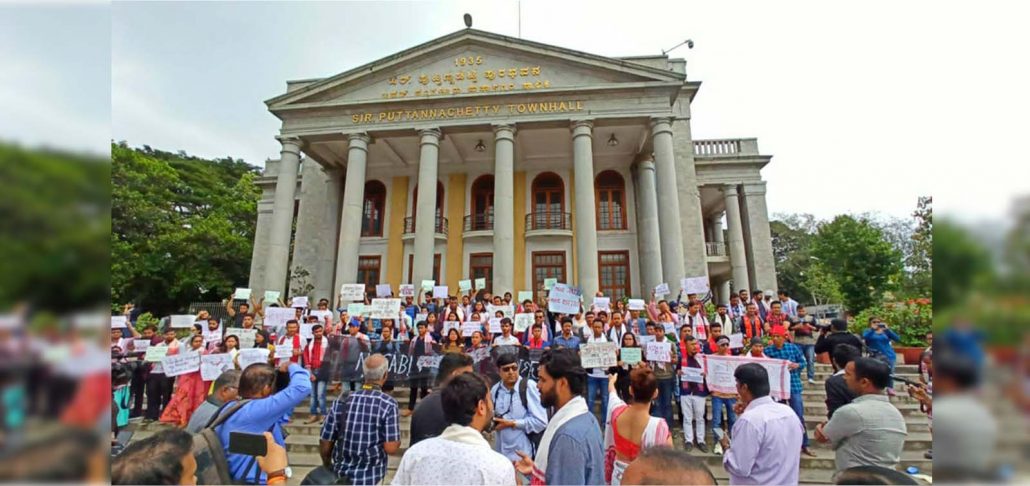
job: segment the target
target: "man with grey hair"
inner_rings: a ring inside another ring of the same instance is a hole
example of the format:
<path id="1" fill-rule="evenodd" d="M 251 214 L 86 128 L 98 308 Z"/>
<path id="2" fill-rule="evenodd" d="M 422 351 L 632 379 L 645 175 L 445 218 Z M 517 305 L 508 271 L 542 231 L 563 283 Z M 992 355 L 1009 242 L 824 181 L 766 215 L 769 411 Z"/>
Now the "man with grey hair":
<path id="1" fill-rule="evenodd" d="M 198 433 L 208 424 L 217 412 L 225 403 L 237 400 L 239 383 L 241 372 L 237 370 L 227 370 L 220 375 L 215 381 L 213 387 L 213 392 L 207 398 L 194 412 L 185 430 L 190 433 Z"/>
<path id="2" fill-rule="evenodd" d="M 380 483 L 386 475 L 388 460 L 387 455 L 396 454 L 400 449 L 399 406 L 393 397 L 381 391 L 382 385 L 386 382 L 390 363 L 384 355 L 376 353 L 368 357 L 363 364 L 364 383 L 360 390 L 351 392 L 347 397 L 335 401 L 323 425 L 320 438 L 320 455 L 324 466 L 339 476 L 347 478 L 352 485 L 372 485 Z"/>

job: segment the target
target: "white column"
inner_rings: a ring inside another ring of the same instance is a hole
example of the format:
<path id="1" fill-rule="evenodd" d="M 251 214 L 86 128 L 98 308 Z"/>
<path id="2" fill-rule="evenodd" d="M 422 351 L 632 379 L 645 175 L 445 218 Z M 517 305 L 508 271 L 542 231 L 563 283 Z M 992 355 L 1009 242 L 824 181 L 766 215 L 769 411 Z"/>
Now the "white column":
<path id="1" fill-rule="evenodd" d="M 638 184 L 636 192 L 639 202 L 639 209 L 637 220 L 637 230 L 639 234 L 639 254 L 641 281 L 641 291 L 639 295 L 648 295 L 649 291 L 663 282 L 661 245 L 659 228 L 658 205 L 655 193 L 656 184 L 655 177 L 655 163 L 651 160 L 641 160 L 637 165 L 637 178 Z"/>
<path id="2" fill-rule="evenodd" d="M 592 121 L 578 120 L 571 123 L 575 182 L 574 189 L 576 214 L 575 225 L 577 248 L 578 282 L 586 303 L 588 304 L 599 288 L 596 221 L 596 212 L 592 147 Z"/>
<path id="3" fill-rule="evenodd" d="M 729 305 L 729 297 L 732 291 L 731 292 L 730 282 L 728 278 L 720 283 L 719 292 L 719 303 L 725 304 Z"/>
<path id="4" fill-rule="evenodd" d="M 774 255 L 773 253 L 766 201 L 766 182 L 746 184 L 742 187 L 748 213 L 748 220 L 755 274 L 755 287 L 767 294 L 775 295 L 777 290 L 777 284 Z"/>
<path id="5" fill-rule="evenodd" d="M 339 292 L 339 287 L 345 284 L 354 283 L 357 276 L 358 262 L 364 198 L 363 194 L 366 177 L 366 171 L 369 136 L 364 133 L 357 133 L 348 135 L 349 147 L 344 187 L 343 204 L 340 219 L 340 224 L 334 295 Z"/>
<path id="6" fill-rule="evenodd" d="M 433 271 L 436 216 L 436 196 L 438 177 L 438 159 L 441 130 L 434 128 L 419 130 L 420 142 L 420 154 L 418 184 L 418 201 L 415 218 L 414 259 L 412 273 L 412 283 L 418 288 L 421 281 L 433 279 Z"/>
<path id="7" fill-rule="evenodd" d="M 733 293 L 743 289 L 751 290 L 749 285 L 747 264 L 743 233 L 737 189 L 735 185 L 725 185 L 723 189 L 727 218 L 727 232 L 731 270 L 733 285 Z"/>
<path id="8" fill-rule="evenodd" d="M 265 278 L 265 290 L 277 290 L 286 295 L 287 273 L 297 183 L 300 154 L 301 140 L 296 137 L 278 137 L 282 147 L 274 199 L 272 221 L 268 252 L 268 260 Z"/>
<path id="9" fill-rule="evenodd" d="M 502 295 L 506 292 L 514 292 L 514 186 L 514 143 L 515 127 L 511 125 L 494 125 L 495 141 L 494 210 L 493 245 L 494 249 L 493 284 L 493 294 Z"/>
<path id="10" fill-rule="evenodd" d="M 680 282 L 684 276 L 684 259 L 679 198 L 677 182 L 671 123 L 670 118 L 654 118 L 651 122 L 656 171 L 656 188 L 661 244 L 662 267 L 664 280 L 668 283 L 673 295 L 678 295 L 680 288 Z"/>

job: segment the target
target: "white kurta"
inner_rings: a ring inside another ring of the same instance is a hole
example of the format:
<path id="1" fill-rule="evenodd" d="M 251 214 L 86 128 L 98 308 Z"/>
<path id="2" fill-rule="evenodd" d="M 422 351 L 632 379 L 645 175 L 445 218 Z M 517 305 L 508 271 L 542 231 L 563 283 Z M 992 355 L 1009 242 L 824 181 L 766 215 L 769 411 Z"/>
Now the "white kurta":
<path id="1" fill-rule="evenodd" d="M 504 456 L 494 451 L 480 433 L 469 427 L 450 425 L 440 436 L 420 441 L 405 452 L 391 484 L 396 485 L 497 485 L 514 486 L 516 482 L 514 464 Z"/>

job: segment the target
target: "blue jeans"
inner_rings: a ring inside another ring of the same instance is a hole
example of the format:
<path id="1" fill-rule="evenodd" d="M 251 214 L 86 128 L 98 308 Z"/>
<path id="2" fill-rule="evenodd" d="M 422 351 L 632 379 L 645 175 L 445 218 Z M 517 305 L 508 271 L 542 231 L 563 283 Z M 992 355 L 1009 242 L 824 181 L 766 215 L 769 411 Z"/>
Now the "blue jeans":
<path id="1" fill-rule="evenodd" d="M 608 406 L 608 378 L 601 378 L 588 376 L 588 389 L 586 398 L 588 409 L 593 413 L 594 404 L 596 395 L 600 395 L 601 403 L 600 424 L 603 430 Z"/>
<path id="2" fill-rule="evenodd" d="M 736 403 L 736 398 L 721 398 L 712 395 L 712 425 L 713 431 L 722 427 L 722 412 L 725 407 L 728 419 L 727 436 L 731 432 L 736 420 L 736 415 L 733 408 Z"/>
<path id="3" fill-rule="evenodd" d="M 659 393 L 655 405 L 651 410 L 651 415 L 665 419 L 670 430 L 671 430 L 675 424 L 673 418 L 672 400 L 676 393 L 677 384 L 677 380 L 674 376 L 673 378 L 661 379 L 657 380 L 658 389 Z"/>
<path id="4" fill-rule="evenodd" d="M 312 415 L 318 415 L 325 416 L 327 413 L 327 406 L 326 397 L 328 382 L 321 380 L 312 381 L 312 387 L 310 411 Z"/>
<path id="5" fill-rule="evenodd" d="M 789 400 L 789 405 L 794 411 L 802 423 L 804 432 L 802 446 L 806 448 L 809 446 L 809 440 L 806 427 L 805 426 L 803 398 L 801 394 L 792 393 Z"/>
<path id="6" fill-rule="evenodd" d="M 815 344 L 804 344 L 799 346 L 807 362 L 807 376 L 809 380 L 814 380 L 815 372 Z"/>

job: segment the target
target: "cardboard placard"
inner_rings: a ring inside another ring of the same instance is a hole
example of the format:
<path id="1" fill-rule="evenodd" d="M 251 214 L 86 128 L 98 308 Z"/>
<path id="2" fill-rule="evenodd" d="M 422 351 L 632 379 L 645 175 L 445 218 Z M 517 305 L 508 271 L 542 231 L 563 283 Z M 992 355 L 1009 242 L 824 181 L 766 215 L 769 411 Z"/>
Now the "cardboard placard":
<path id="1" fill-rule="evenodd" d="M 280 291 L 271 290 L 267 290 L 264 294 L 264 299 L 265 303 L 273 303 L 277 302 L 281 295 Z"/>
<path id="2" fill-rule="evenodd" d="M 472 288 L 472 280 L 468 279 L 466 280 L 459 280 L 458 284 L 459 286 L 459 291 L 462 292 L 467 292 L 471 290 Z"/>
<path id="3" fill-rule="evenodd" d="M 170 318 L 170 326 L 173 328 L 192 328 L 195 321 L 195 316 L 191 315 L 171 315 Z"/>
<path id="4" fill-rule="evenodd" d="M 241 370 L 245 370 L 249 365 L 257 363 L 268 363 L 269 359 L 269 350 L 266 348 L 248 348 L 244 349 L 241 349 L 238 356 L 238 363 Z"/>
<path id="5" fill-rule="evenodd" d="M 433 298 L 443 299 L 447 299 L 449 295 L 449 291 L 448 286 L 433 286 Z"/>
<path id="6" fill-rule="evenodd" d="M 122 315 L 120 316 L 111 316 L 111 329 L 123 329 L 127 327 L 127 320 L 126 316 Z"/>
<path id="7" fill-rule="evenodd" d="M 423 293 L 426 292 L 433 290 L 433 288 L 436 284 L 435 280 L 422 280 L 421 283 L 421 289 Z"/>
<path id="8" fill-rule="evenodd" d="M 309 300 L 307 296 L 297 296 L 292 298 L 291 307 L 296 308 L 309 308 Z"/>
<path id="9" fill-rule="evenodd" d="M 250 328 L 252 329 L 236 329 L 231 332 L 238 337 L 240 349 L 250 348 L 254 346 L 255 336 L 257 332 L 257 329 Z"/>
<path id="10" fill-rule="evenodd" d="M 688 294 L 696 294 L 701 295 L 709 293 L 709 280 L 707 276 L 698 276 L 696 277 L 688 277 L 681 279 L 681 288 Z"/>
<path id="11" fill-rule="evenodd" d="M 656 296 L 662 296 L 671 294 L 668 283 L 662 283 L 655 287 L 654 292 Z"/>
<path id="12" fill-rule="evenodd" d="M 399 287 L 399 297 L 414 297 L 414 285 L 410 284 L 401 284 Z"/>
<path id="13" fill-rule="evenodd" d="M 341 293 L 340 297 L 342 301 L 350 301 L 365 302 L 365 284 L 343 284 L 341 287 Z"/>
<path id="14" fill-rule="evenodd" d="M 496 334 L 500 334 L 502 332 L 501 325 L 501 318 L 489 318 L 489 332 Z"/>
<path id="15" fill-rule="evenodd" d="M 365 313 L 365 307 L 366 307 L 364 303 L 349 303 L 347 306 L 347 313 L 349 317 L 356 317 L 360 316 Z M 373 300 L 378 300 L 377 298 Z"/>
<path id="16" fill-rule="evenodd" d="M 555 283 L 550 289 L 548 296 L 548 310 L 554 313 L 575 314 L 579 312 L 581 291 L 568 285 Z"/>
<path id="17" fill-rule="evenodd" d="M 227 353 L 211 354 L 201 356 L 200 367 L 202 381 L 215 381 L 223 372 L 233 368 L 233 364 L 231 355 Z"/>
<path id="18" fill-rule="evenodd" d="M 595 297 L 593 302 L 593 306 L 599 309 L 599 310 L 610 311 L 610 297 Z"/>
<path id="19" fill-rule="evenodd" d="M 401 303 L 401 299 L 373 299 L 369 311 L 370 317 L 376 319 L 394 319 L 398 318 Z"/>
<path id="20" fill-rule="evenodd" d="M 588 343 L 580 345 L 580 350 L 581 366 L 586 369 L 593 368 L 607 368 L 617 365 L 616 352 L 617 347 L 615 343 L 609 342 L 603 342 L 601 343 Z"/>
<path id="21" fill-rule="evenodd" d="M 171 356 L 164 356 L 161 360 L 165 375 L 169 377 L 177 376 L 188 373 L 199 371 L 200 367 L 200 352 L 188 352 L 178 354 Z"/>
<path id="22" fill-rule="evenodd" d="M 644 345 L 645 353 L 648 361 L 659 362 L 671 362 L 671 350 L 669 341 L 663 341 L 661 342 L 649 342 Z"/>
<path id="23" fill-rule="evenodd" d="M 634 365 L 642 360 L 642 348 L 636 347 L 622 347 L 620 353 L 620 359 L 624 364 L 629 365 Z"/>
<path id="24" fill-rule="evenodd" d="M 466 322 L 461 325 L 462 337 L 471 337 L 475 331 L 482 331 L 482 325 L 478 322 L 473 321 L 471 322 Z"/>
<path id="25" fill-rule="evenodd" d="M 288 320 L 296 319 L 296 312 L 293 308 L 285 307 L 270 307 L 265 312 L 264 326 L 273 330 L 284 329 Z"/>
<path id="26" fill-rule="evenodd" d="M 376 296 L 380 298 L 387 298 L 392 297 L 393 293 L 390 284 L 376 284 Z"/>
<path id="27" fill-rule="evenodd" d="M 144 360 L 148 362 L 159 362 L 165 357 L 167 353 L 169 348 L 166 346 L 150 346 L 146 351 L 145 355 Z"/>
<path id="28" fill-rule="evenodd" d="M 476 278 L 475 281 L 475 288 L 480 290 L 485 289 L 486 285 L 486 279 L 484 278 Z"/>
<path id="29" fill-rule="evenodd" d="M 250 299 L 252 291 L 252 289 L 248 288 L 236 288 L 233 294 L 233 300 L 242 300 L 246 301 Z"/>
<path id="30" fill-rule="evenodd" d="M 132 344 L 133 353 L 145 353 L 149 349 L 151 341 L 148 339 L 133 339 Z"/>
<path id="31" fill-rule="evenodd" d="M 525 302 L 527 300 L 534 301 L 533 295 L 533 291 L 518 291 L 518 302 L 521 303 Z"/>
<path id="32" fill-rule="evenodd" d="M 636 310 L 643 311 L 646 307 L 645 303 L 643 299 L 628 299 L 627 306 L 628 310 Z"/>
<path id="33" fill-rule="evenodd" d="M 557 278 L 545 278 L 544 283 L 544 289 L 549 291 L 550 290 L 557 284 Z"/>
<path id="34" fill-rule="evenodd" d="M 535 321 L 535 317 L 533 313 L 519 313 L 514 315 L 514 331 L 518 333 L 520 332 L 524 332 L 532 326 Z"/>
<path id="35" fill-rule="evenodd" d="M 744 347 L 744 335 L 741 333 L 729 334 L 730 342 L 730 349 L 740 349 Z"/>

